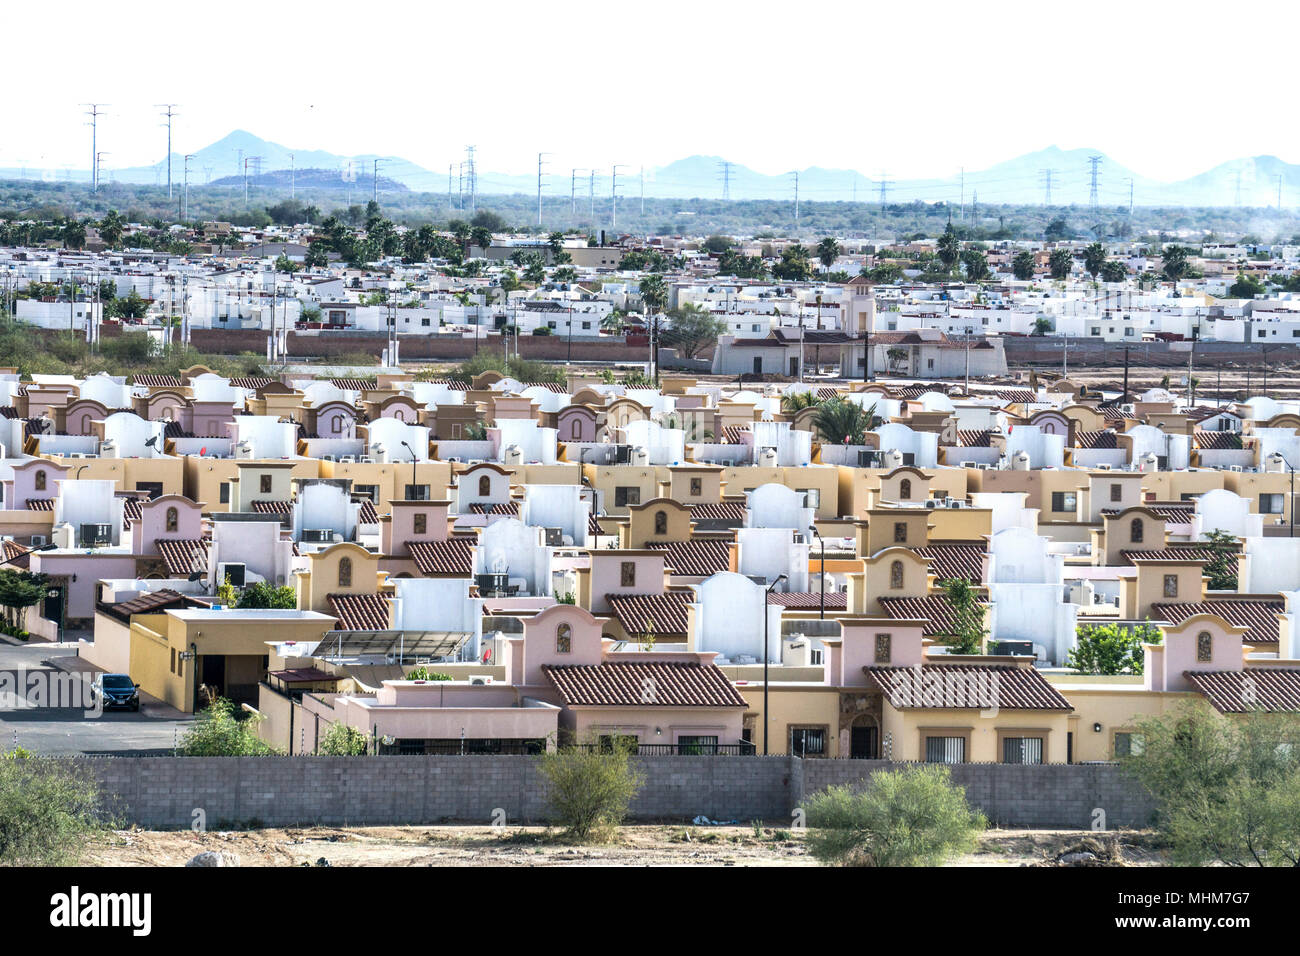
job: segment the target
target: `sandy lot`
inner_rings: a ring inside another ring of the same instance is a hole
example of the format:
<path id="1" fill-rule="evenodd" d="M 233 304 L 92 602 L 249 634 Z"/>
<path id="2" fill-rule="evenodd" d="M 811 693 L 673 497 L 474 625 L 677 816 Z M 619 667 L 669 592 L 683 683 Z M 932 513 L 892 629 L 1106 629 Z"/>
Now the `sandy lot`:
<path id="1" fill-rule="evenodd" d="M 797 831 L 764 828 L 757 836 L 751 826 L 679 826 L 639 825 L 623 827 L 616 841 L 601 845 L 572 845 L 561 840 L 556 832 L 537 827 L 461 827 L 453 826 L 342 828 L 322 827 L 213 832 L 118 830 L 88 853 L 87 864 L 121 866 L 179 866 L 205 849 L 235 855 L 242 866 L 543 866 L 603 865 L 626 866 L 816 866 Z M 984 834 L 979 851 L 952 862 L 968 866 L 1054 865 L 1056 856 L 1097 835 L 1072 831 L 990 830 Z M 1103 861 L 1118 846 L 1122 865 L 1159 865 L 1160 855 L 1150 848 L 1150 836 L 1143 833 L 1100 834 Z"/>

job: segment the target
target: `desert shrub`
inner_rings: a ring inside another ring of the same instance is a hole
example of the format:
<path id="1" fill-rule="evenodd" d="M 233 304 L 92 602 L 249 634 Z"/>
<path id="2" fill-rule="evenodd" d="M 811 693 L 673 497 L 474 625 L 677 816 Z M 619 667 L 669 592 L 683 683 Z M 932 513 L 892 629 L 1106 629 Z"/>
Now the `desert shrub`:
<path id="1" fill-rule="evenodd" d="M 336 722 L 330 726 L 319 742 L 318 754 L 328 756 L 357 756 L 366 755 L 369 751 L 367 738 L 362 732 L 342 723 Z"/>
<path id="2" fill-rule="evenodd" d="M 0 761 L 0 864 L 25 866 L 38 865 L 67 865 L 77 863 L 93 840 L 112 826 L 105 809 L 100 785 L 88 768 L 79 761 L 46 757 L 34 757 L 21 749 L 5 754 Z"/>
<path id="3" fill-rule="evenodd" d="M 565 836 L 578 841 L 603 841 L 612 837 L 626 815 L 629 805 L 644 784 L 644 775 L 630 764 L 631 748 L 621 746 L 603 747 L 581 744 L 562 748 L 539 755 L 541 773 L 545 783 L 546 798 L 558 823 L 565 827 Z"/>
<path id="4" fill-rule="evenodd" d="M 259 715 L 243 716 L 233 702 L 219 697 L 200 713 L 180 743 L 179 753 L 184 756 L 269 756 L 279 752 L 256 735 L 257 724 L 264 718 Z"/>

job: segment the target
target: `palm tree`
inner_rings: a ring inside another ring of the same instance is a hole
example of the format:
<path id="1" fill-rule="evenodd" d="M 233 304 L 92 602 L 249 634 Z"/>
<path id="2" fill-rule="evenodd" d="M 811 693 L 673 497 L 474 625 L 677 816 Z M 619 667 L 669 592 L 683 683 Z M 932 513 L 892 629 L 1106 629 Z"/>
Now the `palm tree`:
<path id="1" fill-rule="evenodd" d="M 813 424 L 824 440 L 835 444 L 854 445 L 865 445 L 865 433 L 880 423 L 875 403 L 866 408 L 840 397 L 819 403 L 813 418 Z"/>
<path id="2" fill-rule="evenodd" d="M 839 258 L 841 252 L 841 248 L 835 237 L 825 237 L 818 244 L 816 253 L 825 270 L 829 270 L 830 266 Z"/>
<path id="3" fill-rule="evenodd" d="M 785 394 L 782 398 L 782 411 L 787 414 L 793 414 L 803 409 L 817 406 L 819 401 L 810 390 Z"/>

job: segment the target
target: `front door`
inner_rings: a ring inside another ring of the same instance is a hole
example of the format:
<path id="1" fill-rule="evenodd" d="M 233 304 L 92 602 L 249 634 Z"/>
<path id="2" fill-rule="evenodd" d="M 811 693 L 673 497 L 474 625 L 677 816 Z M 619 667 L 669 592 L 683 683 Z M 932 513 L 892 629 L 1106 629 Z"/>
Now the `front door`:
<path id="1" fill-rule="evenodd" d="M 65 591 L 63 584 L 48 587 L 44 596 L 42 608 L 42 615 L 45 619 L 55 623 L 59 630 L 60 640 L 62 636 L 64 617 Z"/>
<path id="2" fill-rule="evenodd" d="M 879 759 L 879 731 L 876 725 L 859 725 L 851 728 L 850 757 L 860 759 Z"/>

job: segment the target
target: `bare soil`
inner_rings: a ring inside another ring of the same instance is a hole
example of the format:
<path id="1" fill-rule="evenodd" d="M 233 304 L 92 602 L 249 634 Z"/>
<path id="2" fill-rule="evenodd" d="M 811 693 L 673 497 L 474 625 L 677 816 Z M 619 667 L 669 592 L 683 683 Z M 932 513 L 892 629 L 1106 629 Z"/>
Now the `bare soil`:
<path id="1" fill-rule="evenodd" d="M 345 828 L 341 827 L 280 828 L 216 832 L 117 830 L 88 852 L 87 864 L 109 866 L 182 866 L 201 851 L 217 851 L 237 857 L 240 866 L 713 866 L 816 866 L 799 832 L 765 827 L 757 834 L 752 826 L 698 826 L 626 825 L 609 843 L 580 845 L 567 842 L 555 831 L 537 827 L 430 826 Z M 966 866 L 1053 866 L 1060 855 L 1083 844 L 1098 859 L 1081 865 L 1159 865 L 1162 861 L 1146 833 L 1093 834 L 1079 831 L 989 830 L 982 836 L 980 849 L 951 863 Z"/>

